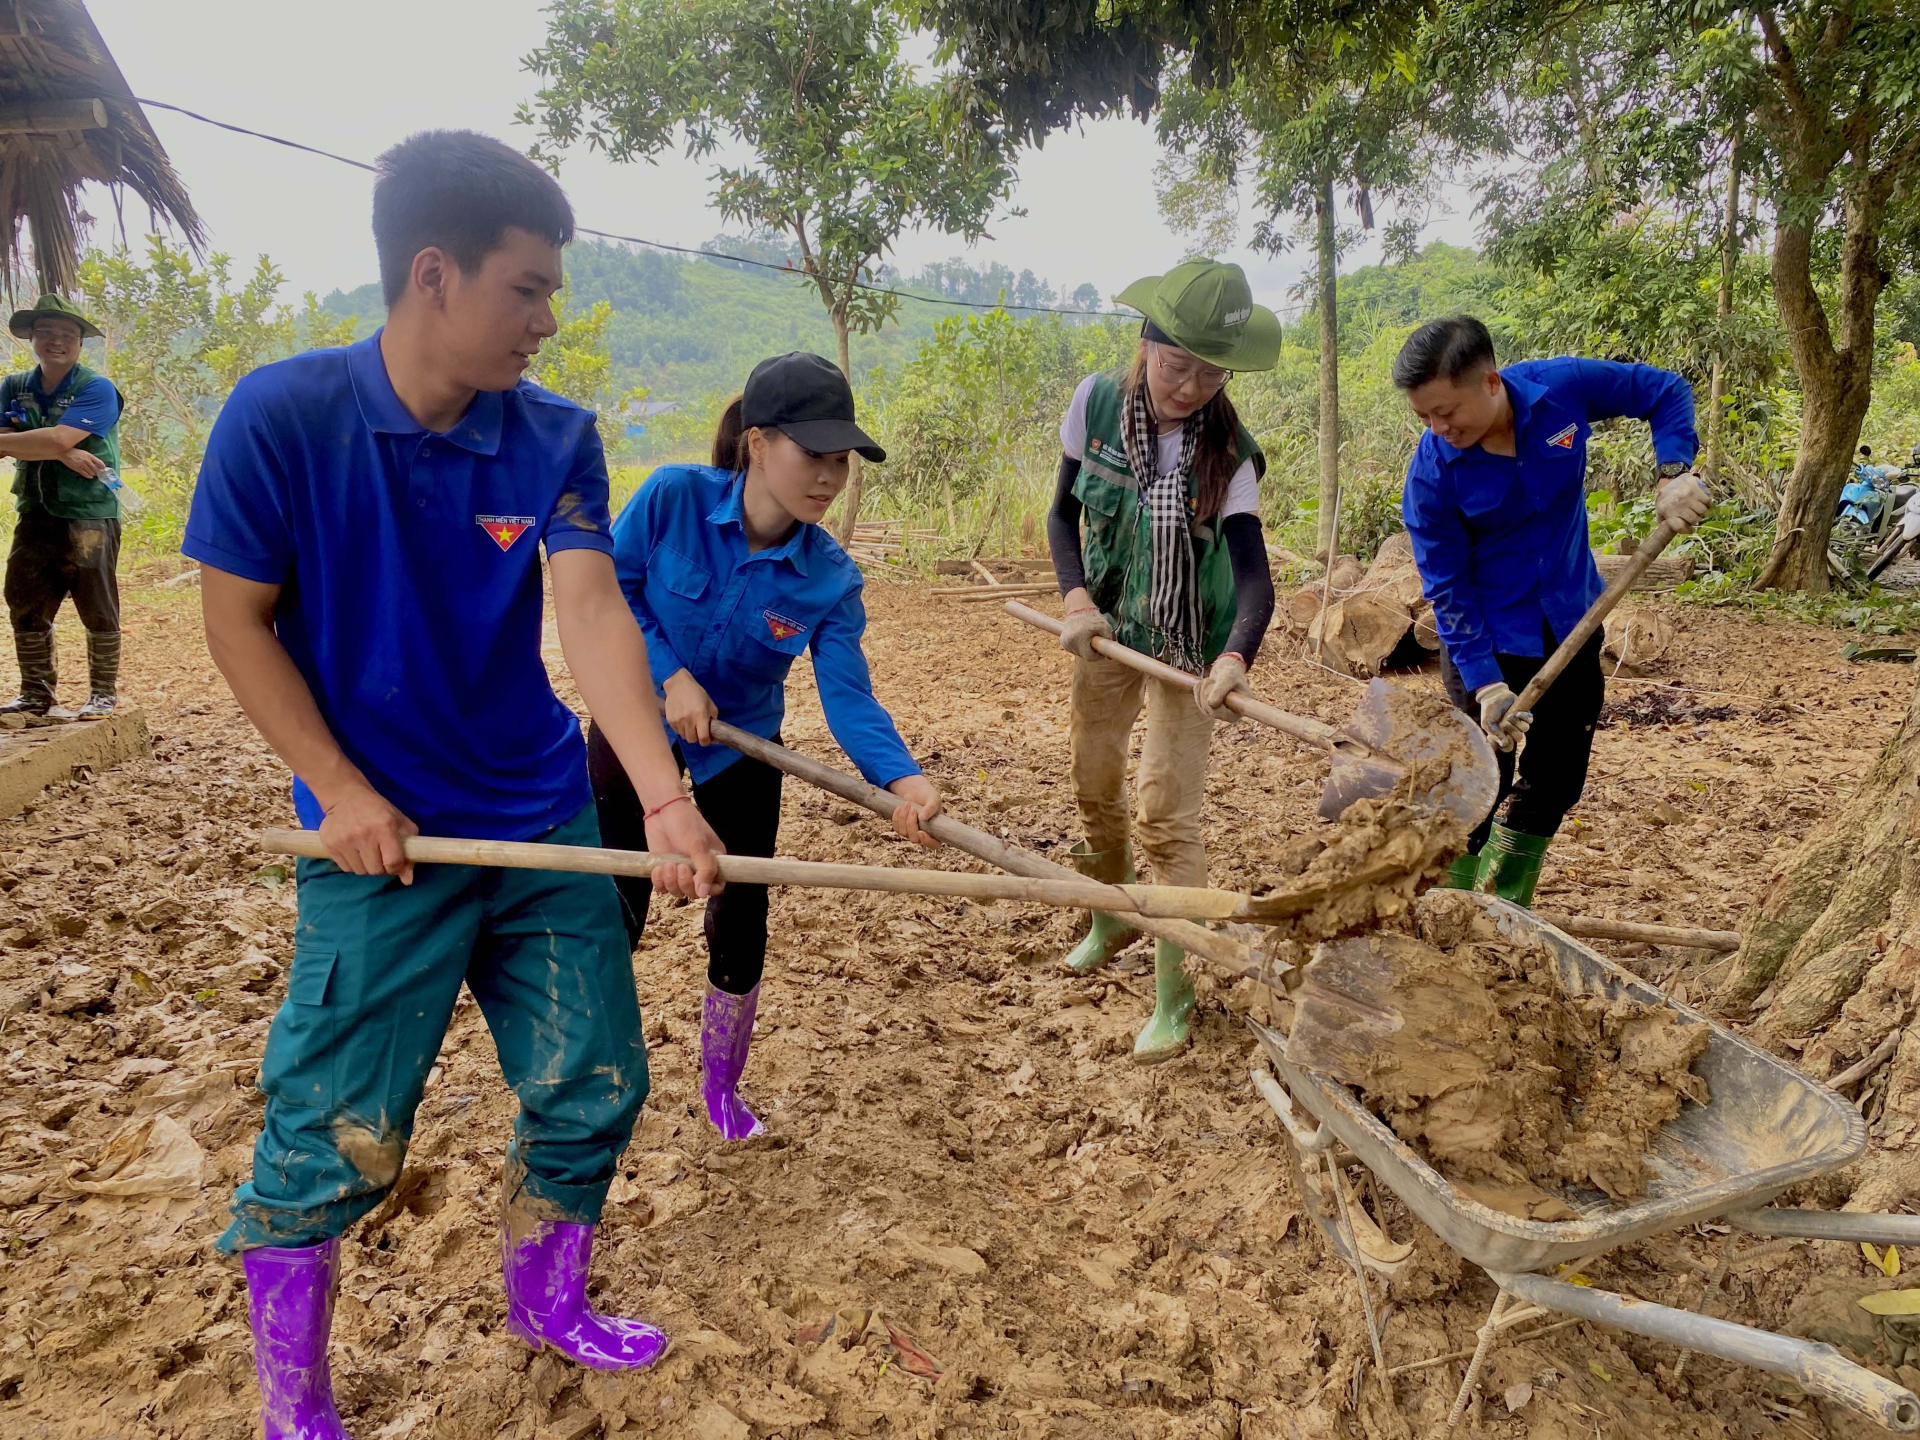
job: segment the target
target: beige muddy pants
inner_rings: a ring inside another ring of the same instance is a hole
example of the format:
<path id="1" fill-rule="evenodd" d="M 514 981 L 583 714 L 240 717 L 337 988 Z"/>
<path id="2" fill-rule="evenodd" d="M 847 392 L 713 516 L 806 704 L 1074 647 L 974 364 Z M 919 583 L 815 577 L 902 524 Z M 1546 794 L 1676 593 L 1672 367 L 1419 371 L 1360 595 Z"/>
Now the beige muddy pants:
<path id="1" fill-rule="evenodd" d="M 1071 691 L 1071 779 L 1089 852 L 1117 851 L 1128 843 L 1129 829 L 1125 790 L 1128 738 L 1144 702 L 1147 715 L 1146 733 L 1136 779 L 1138 850 L 1157 884 L 1200 886 L 1207 884 L 1207 864 L 1200 820 L 1214 721 L 1199 710 L 1192 693 L 1108 660 L 1075 658 Z"/>

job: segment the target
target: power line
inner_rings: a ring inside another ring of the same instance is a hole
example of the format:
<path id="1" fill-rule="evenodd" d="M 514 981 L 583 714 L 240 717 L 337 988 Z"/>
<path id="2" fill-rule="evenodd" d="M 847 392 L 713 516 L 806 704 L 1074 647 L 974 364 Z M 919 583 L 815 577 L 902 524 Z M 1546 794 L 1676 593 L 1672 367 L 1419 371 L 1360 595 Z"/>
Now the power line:
<path id="1" fill-rule="evenodd" d="M 853 285 L 859 290 L 923 303 L 986 310 L 1001 310 L 1064 315 L 1079 318 L 1139 318 L 1134 312 L 1117 310 L 1095 311 L 1058 307 L 979 302 L 931 296 L 856 280 Z M 170 111 L 224 130 L 326 158 L 364 171 L 375 172 L 375 165 L 288 139 L 219 120 L 176 105 L 135 97 L 141 105 Z M 779 264 L 730 255 L 702 248 L 679 246 L 576 224 L 579 233 L 668 252 L 726 261 L 734 264 L 770 270 L 798 278 L 808 278 L 790 264 Z"/>

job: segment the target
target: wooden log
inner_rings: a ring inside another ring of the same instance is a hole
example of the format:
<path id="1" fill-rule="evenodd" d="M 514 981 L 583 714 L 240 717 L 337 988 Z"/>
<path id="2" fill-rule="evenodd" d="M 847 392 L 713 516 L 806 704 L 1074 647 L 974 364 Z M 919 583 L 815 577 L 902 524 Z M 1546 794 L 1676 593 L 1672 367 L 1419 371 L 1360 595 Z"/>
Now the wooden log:
<path id="1" fill-rule="evenodd" d="M 977 561 L 962 559 L 945 559 L 936 561 L 934 568 L 936 575 L 966 575 L 975 573 L 973 567 L 976 563 L 991 567 L 1010 569 L 1019 574 L 1051 573 L 1053 567 L 1049 557 L 1028 557 L 1006 558 L 983 557 Z"/>
<path id="2" fill-rule="evenodd" d="M 723 855 L 718 868 L 722 879 L 734 882 L 1037 903 L 1067 908 L 1102 909 L 1132 916 L 1188 919 L 1246 919 L 1261 902 L 1242 894 L 1192 887 L 1107 885 L 1081 878 L 1039 878 Z M 690 863 L 680 855 L 564 845 L 416 836 L 404 842 L 407 859 L 419 864 L 452 864 L 645 877 L 660 865 Z M 325 860 L 329 854 L 317 831 L 272 829 L 262 833 L 262 847 L 272 853 Z"/>
<path id="3" fill-rule="evenodd" d="M 0 107 L 0 135 L 50 134 L 106 128 L 107 111 L 103 100 L 95 99 L 50 100 Z"/>
<path id="4" fill-rule="evenodd" d="M 1737 932 L 1723 931 L 1539 912 L 1538 918 L 1573 937 L 1623 940 L 1724 952 L 1737 949 L 1741 941 Z"/>
<path id="5" fill-rule="evenodd" d="M 964 596 L 973 598 L 998 599 L 1057 591 L 1057 585 L 1037 583 L 997 584 L 991 587 L 980 585 L 942 586 L 930 588 L 927 593 L 936 596 Z"/>
<path id="6" fill-rule="evenodd" d="M 1671 589 L 1693 577 L 1696 562 L 1689 555 L 1662 555 L 1650 563 L 1629 588 L 1641 591 Z M 1610 555 L 1596 552 L 1594 558 L 1603 582 L 1610 583 L 1634 558 L 1630 555 Z"/>
<path id="7" fill-rule="evenodd" d="M 711 728 L 716 740 L 888 819 L 900 803 L 897 797 L 865 781 L 719 720 Z M 1233 977 L 1249 976 L 1270 978 L 1287 967 L 1264 959 L 1245 944 L 1229 936 L 1186 921 L 1130 915 L 1129 922 L 1144 933 L 1167 940 Z M 926 824 L 934 838 L 1013 874 L 1041 878 L 1078 878 L 1076 871 L 968 825 L 944 813 Z"/>

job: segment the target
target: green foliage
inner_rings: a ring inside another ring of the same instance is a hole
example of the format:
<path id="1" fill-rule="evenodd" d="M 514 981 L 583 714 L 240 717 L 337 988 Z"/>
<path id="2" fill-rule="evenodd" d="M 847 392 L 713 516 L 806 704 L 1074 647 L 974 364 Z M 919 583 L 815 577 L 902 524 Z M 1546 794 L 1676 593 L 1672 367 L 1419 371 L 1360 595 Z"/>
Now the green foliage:
<path id="1" fill-rule="evenodd" d="M 640 388 L 623 389 L 613 379 L 613 363 L 606 336 L 613 313 L 611 303 L 602 299 L 581 310 L 572 304 L 566 291 L 555 297 L 557 332 L 543 341 L 528 374 L 535 383 L 595 412 L 604 448 L 610 453 L 626 443 L 624 405 L 646 398 L 647 390 Z"/>

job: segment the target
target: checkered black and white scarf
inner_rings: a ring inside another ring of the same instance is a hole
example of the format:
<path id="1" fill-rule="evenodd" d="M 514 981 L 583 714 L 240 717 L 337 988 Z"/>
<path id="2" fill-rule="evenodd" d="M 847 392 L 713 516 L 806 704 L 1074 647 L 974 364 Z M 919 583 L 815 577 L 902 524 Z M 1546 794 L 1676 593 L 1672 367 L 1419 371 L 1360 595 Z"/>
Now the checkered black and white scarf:
<path id="1" fill-rule="evenodd" d="M 1151 625 L 1159 632 L 1161 659 L 1189 673 L 1200 674 L 1204 666 L 1204 638 L 1197 571 L 1188 505 L 1188 481 L 1201 425 L 1198 412 L 1183 421 L 1178 461 L 1171 472 L 1160 473 L 1158 433 L 1151 416 L 1147 385 L 1143 382 L 1134 389 L 1123 417 L 1123 435 L 1128 461 L 1138 484 L 1143 487 L 1149 513 L 1151 565 L 1148 614 Z"/>

